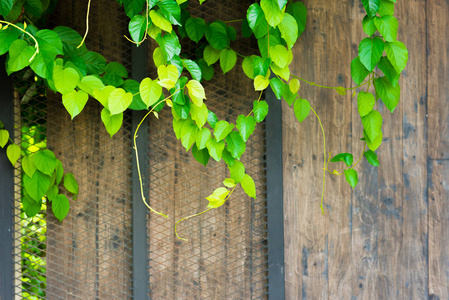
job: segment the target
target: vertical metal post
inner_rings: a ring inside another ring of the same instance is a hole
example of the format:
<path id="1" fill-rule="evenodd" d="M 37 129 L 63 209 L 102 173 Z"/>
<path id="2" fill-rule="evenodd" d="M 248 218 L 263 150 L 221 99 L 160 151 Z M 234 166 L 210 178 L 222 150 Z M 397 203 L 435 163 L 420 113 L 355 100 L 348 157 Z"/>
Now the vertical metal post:
<path id="1" fill-rule="evenodd" d="M 14 276 L 13 259 L 14 210 L 14 169 L 8 159 L 6 153 L 6 147 L 0 150 L 0 267 L 0 299 L 14 299 L 14 289 L 13 280 Z M 11 135 L 14 134 L 14 104 L 12 86 L 12 82 L 5 72 L 5 56 L 0 57 L 0 119 L 4 124 L 6 129 Z"/>
<path id="2" fill-rule="evenodd" d="M 147 224 L 146 219 L 147 213 L 147 209 L 142 201 L 140 188 L 140 184 L 137 169 L 137 164 L 135 152 L 133 150 L 132 170 L 133 192 L 133 208 L 132 212 L 133 216 L 133 299 L 148 299 L 149 285 L 147 231 Z M 138 81 L 142 80 L 146 76 L 147 58 L 147 44 L 144 43 L 138 47 L 132 46 L 132 78 Z M 143 167 L 144 162 L 147 157 L 148 123 L 144 122 L 139 130 L 139 136 L 136 142 L 137 146 L 140 151 L 140 162 Z M 136 127 L 147 111 L 134 111 L 132 114 L 132 136 L 137 128 Z M 141 169 L 143 180 L 148 179 L 148 172 L 146 166 Z"/>
<path id="3" fill-rule="evenodd" d="M 266 146 L 267 168 L 267 203 L 268 225 L 268 292 L 270 300 L 281 300 L 285 299 L 284 253 L 284 235 L 283 212 L 283 181 L 282 138 L 282 108 L 281 101 L 277 100 L 272 90 L 268 89 L 266 92 L 266 100 L 269 106 L 269 112 L 266 119 L 266 138 L 267 142 Z"/>

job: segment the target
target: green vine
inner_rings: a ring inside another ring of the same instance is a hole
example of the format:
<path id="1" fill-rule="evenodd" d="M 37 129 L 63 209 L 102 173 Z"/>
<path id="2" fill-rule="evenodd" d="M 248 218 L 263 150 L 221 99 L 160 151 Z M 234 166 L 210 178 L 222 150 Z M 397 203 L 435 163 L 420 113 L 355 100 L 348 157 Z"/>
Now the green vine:
<path id="1" fill-rule="evenodd" d="M 305 28 L 308 10 L 303 3 L 284 0 L 261 0 L 250 5 L 245 19 L 207 22 L 201 18 L 190 16 L 187 0 L 117 0 L 130 19 L 128 40 L 138 46 L 149 37 L 158 45 L 152 56 L 158 75 L 154 80 L 148 77 L 139 82 L 129 79 L 125 66 L 115 62 L 107 62 L 101 54 L 88 50 L 84 42 L 89 30 L 90 0 L 86 17 L 86 30 L 83 38 L 71 28 L 61 26 L 53 29 L 39 29 L 32 24 L 41 24 L 40 20 L 51 8 L 49 1 L 37 0 L 41 5 L 31 7 L 26 0 L 2 0 L 0 13 L 3 18 L 0 33 L 0 55 L 7 54 L 6 70 L 9 75 L 28 67 L 35 73 L 37 83 L 62 95 L 62 102 L 72 119 L 82 112 L 90 97 L 95 99 L 103 106 L 101 117 L 107 131 L 112 137 L 121 127 L 126 109 L 148 111 L 137 128 L 133 137 L 143 201 L 151 212 L 168 217 L 152 208 L 145 199 L 136 143 L 138 129 L 149 114 L 156 114 L 167 105 L 172 110 L 174 134 L 198 162 L 206 166 L 211 158 L 218 162 L 223 159 L 230 171 L 230 177 L 208 197 L 208 209 L 175 222 L 175 232 L 180 222 L 202 214 L 225 203 L 239 183 L 249 197 L 256 197 L 255 183 L 239 160 L 245 151 L 247 141 L 253 133 L 257 124 L 264 121 L 269 109 L 268 104 L 261 98 L 263 92 L 270 86 L 276 97 L 291 106 L 298 121 L 303 122 L 312 111 L 318 119 L 323 136 L 323 187 L 320 206 L 323 213 L 324 192 L 326 171 L 335 175 L 343 175 L 353 189 L 359 180 L 356 168 L 363 155 L 374 167 L 380 165 L 375 152 L 382 142 L 382 115 L 373 107 L 380 99 L 392 113 L 398 104 L 400 95 L 399 77 L 408 60 L 407 48 L 397 40 L 398 20 L 393 16 L 396 0 L 361 0 L 367 14 L 363 19 L 362 26 L 367 36 L 360 42 L 358 56 L 351 61 L 351 75 L 357 87 L 330 87 L 306 80 L 290 72 L 293 55 L 292 49 Z M 357 97 L 358 110 L 364 130 L 361 134 L 365 150 L 353 166 L 353 154 L 341 153 L 328 160 L 323 123 L 307 99 L 300 97 L 300 81 L 319 88 L 333 89 L 342 96 L 351 90 Z M 58 180 L 51 181 L 53 173 L 60 174 L 61 165 L 50 150 L 44 150 L 29 154 L 22 153 L 19 146 L 10 141 L 8 132 L 0 127 L 0 146 L 4 147 L 10 142 L 6 152 L 14 166 L 21 155 L 24 173 L 25 191 L 37 207 L 45 195 L 60 211 L 55 214 L 61 221 L 69 211 L 69 201 L 57 190 Z M 253 109 L 237 118 L 235 123 L 217 119 L 216 115 L 206 105 L 206 92 L 201 84 L 214 76 L 213 65 L 218 62 L 224 75 L 235 67 L 239 60 L 245 74 L 253 80 L 254 90 L 260 92 L 259 98 L 253 102 Z M 237 36 L 236 24 L 241 27 L 243 38 L 257 38 L 259 51 L 249 56 L 238 53 L 232 48 Z M 181 49 L 180 39 L 189 39 L 198 45 L 199 52 L 190 58 Z M 78 190 L 75 179 L 67 174 L 64 183 L 68 191 L 77 194 Z M 328 170 L 329 162 L 343 162 L 349 167 L 341 172 Z M 29 186 L 30 181 L 47 183 Z M 369 92 L 371 85 L 375 88 L 375 95 Z M 32 215 L 35 211 L 25 209 L 27 214 Z M 366 91 L 356 91 L 367 85 Z"/>

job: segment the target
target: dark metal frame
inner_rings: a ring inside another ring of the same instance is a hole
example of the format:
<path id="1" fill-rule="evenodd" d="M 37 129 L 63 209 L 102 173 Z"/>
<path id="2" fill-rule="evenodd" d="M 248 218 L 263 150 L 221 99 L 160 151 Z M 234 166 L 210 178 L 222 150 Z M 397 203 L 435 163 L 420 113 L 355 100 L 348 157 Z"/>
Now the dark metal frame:
<path id="1" fill-rule="evenodd" d="M 6 153 L 6 147 L 0 150 L 0 257 L 1 261 L 0 266 L 0 299 L 13 299 L 14 295 L 14 252 L 13 254 L 14 241 L 14 169 L 8 159 Z M 12 85 L 12 81 L 7 75 L 5 69 L 5 56 L 0 57 L 0 89 L 0 120 L 4 123 L 5 127 L 12 136 L 14 133 L 14 106 Z"/>

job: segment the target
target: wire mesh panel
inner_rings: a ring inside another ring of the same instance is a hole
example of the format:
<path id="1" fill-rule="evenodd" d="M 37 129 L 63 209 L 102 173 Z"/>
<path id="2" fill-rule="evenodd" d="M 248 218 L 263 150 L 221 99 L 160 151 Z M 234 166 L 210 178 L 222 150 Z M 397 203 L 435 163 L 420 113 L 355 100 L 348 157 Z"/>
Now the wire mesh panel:
<path id="1" fill-rule="evenodd" d="M 16 121 L 16 140 L 26 154 L 48 147 L 61 160 L 66 173 L 74 173 L 81 189 L 77 199 L 70 199 L 71 210 L 61 223 L 52 215 L 50 202 L 42 204 L 49 209 L 29 219 L 22 210 L 21 201 L 26 204 L 26 197 L 23 193 L 20 172 L 16 171 L 15 286 L 17 299 L 131 299 L 133 294 L 133 215 L 132 182 L 139 179 L 132 177 L 131 115 L 125 115 L 123 128 L 111 139 L 100 119 L 101 106 L 91 98 L 82 112 L 72 121 L 62 104 L 61 97 L 50 92 L 34 81 L 33 73 L 28 70 L 15 75 Z M 267 297 L 267 239 L 265 161 L 265 128 L 260 124 L 247 143 L 242 160 L 256 184 L 257 199 L 251 199 L 239 188 L 222 207 L 182 223 L 178 227 L 180 235 L 190 240 L 185 242 L 175 238 L 174 223 L 181 218 L 204 210 L 207 204 L 205 198 L 230 175 L 224 163 L 211 161 L 207 168 L 196 162 L 175 138 L 170 111 L 166 108 L 159 114 L 159 120 L 150 120 L 148 144 L 142 163 L 147 170 L 148 177 L 144 178 L 151 205 L 170 216 L 168 220 L 148 212 L 146 222 L 148 249 L 149 299 L 263 299 Z M 130 71 L 132 63 L 131 44 L 124 39 L 129 21 L 115 0 L 97 0 L 92 2 L 87 47 L 104 55 L 107 60 L 120 62 Z M 241 61 L 225 77 L 217 66 L 213 80 L 204 83 L 207 94 L 207 105 L 218 117 L 234 123 L 239 114 L 248 114 L 257 95 L 252 90 L 252 83 L 239 68 Z M 211 1 L 200 6 L 193 0 L 189 7 L 191 15 L 202 17 L 209 21 L 243 19 L 250 1 Z M 50 27 L 68 26 L 82 33 L 85 29 L 85 20 L 88 1 L 61 0 L 49 21 Z M 258 45 L 237 40 L 232 43 L 232 48 L 243 55 L 253 54 Z M 183 43 L 184 54 L 194 59 L 198 50 L 196 44 L 185 39 Z M 147 61 L 152 61 L 152 52 L 149 48 Z M 149 67 L 149 75 L 155 70 Z M 235 27 L 239 32 L 240 22 Z"/>
<path id="2" fill-rule="evenodd" d="M 220 208 L 181 223 L 178 227 L 179 235 L 190 240 L 184 241 L 177 239 L 173 230 L 176 221 L 182 218 L 205 210 L 208 202 L 204 199 L 216 188 L 222 186 L 223 179 L 229 177 L 229 172 L 224 162 L 217 163 L 211 159 L 207 168 L 196 162 L 192 155 L 188 153 L 176 138 L 172 128 L 172 116 L 168 109 L 159 114 L 159 119 L 150 120 L 149 131 L 149 194 L 150 204 L 155 208 L 170 216 L 170 221 L 150 214 L 148 220 L 149 265 L 150 279 L 150 297 L 154 299 L 262 299 L 267 297 L 267 271 L 265 157 L 265 136 L 263 126 L 259 125 L 253 135 L 246 144 L 246 151 L 241 160 L 245 165 L 247 173 L 255 179 L 257 194 L 257 199 L 250 199 L 241 189 L 237 189 L 228 201 Z M 248 114 L 252 109 L 252 103 L 259 96 L 252 90 L 252 81 L 246 77 L 240 67 L 241 59 L 236 67 L 224 76 L 219 66 L 215 68 L 215 76 L 209 81 L 204 83 L 207 99 L 206 103 L 209 109 L 216 113 L 218 118 L 235 123 L 238 114 Z M 189 13 L 194 17 L 201 17 L 209 21 L 217 19 L 225 21 L 245 18 L 246 9 L 251 3 L 247 1 L 209 1 L 200 6 L 192 0 L 189 4 Z M 252 44 L 247 39 L 234 41 L 230 47 L 244 55 L 254 54 L 258 44 Z M 182 43 L 188 57 L 193 59 L 198 51 L 196 43 L 185 40 Z M 238 31 L 241 24 L 238 21 L 235 26 Z M 149 70 L 154 72 L 150 64 Z"/>

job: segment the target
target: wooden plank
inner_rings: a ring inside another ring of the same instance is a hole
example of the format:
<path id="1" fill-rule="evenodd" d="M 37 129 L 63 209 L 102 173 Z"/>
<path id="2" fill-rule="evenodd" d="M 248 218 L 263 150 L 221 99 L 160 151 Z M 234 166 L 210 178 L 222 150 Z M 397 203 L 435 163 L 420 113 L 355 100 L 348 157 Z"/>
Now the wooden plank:
<path id="1" fill-rule="evenodd" d="M 446 150 L 449 148 L 449 105 L 446 104 L 449 102 L 449 87 L 447 83 L 449 80 L 449 58 L 448 54 L 449 48 L 449 44 L 447 40 L 447 30 L 449 27 L 449 4 L 447 1 L 427 0 L 427 50 L 428 55 L 427 59 L 428 63 L 427 71 L 428 89 L 428 123 L 429 129 L 428 133 L 429 145 L 429 157 L 436 159 L 449 159 L 449 151 Z"/>
<path id="2" fill-rule="evenodd" d="M 449 160 L 435 160 L 430 162 L 429 175 L 429 246 L 429 295 L 430 299 L 449 299 L 449 276 L 448 272 L 449 268 L 449 205 L 447 200 L 449 199 Z"/>
<path id="3" fill-rule="evenodd" d="M 401 268 L 397 271 L 398 285 L 402 290 L 399 295 L 399 299 L 425 299 L 428 295 L 428 213 L 427 178 L 427 130 L 427 83 L 425 79 L 428 71 L 422 66 L 426 64 L 426 46 L 424 42 L 426 35 L 425 25 L 426 21 L 426 1 L 416 0 L 405 3 L 398 3 L 395 13 L 399 22 L 398 40 L 403 41 L 409 50 L 409 61 L 400 81 L 401 87 L 401 101 L 403 108 L 403 113 L 402 170 L 403 185 L 402 198 L 402 234 L 397 235 L 402 238 L 402 245 L 396 244 L 399 249 L 395 248 L 385 249 L 385 255 L 390 257 L 392 251 L 399 251 L 400 260 L 396 265 Z M 396 119 L 396 110 L 392 117 Z"/>

